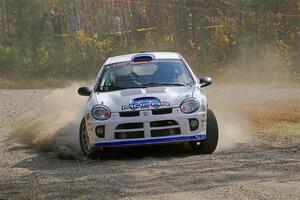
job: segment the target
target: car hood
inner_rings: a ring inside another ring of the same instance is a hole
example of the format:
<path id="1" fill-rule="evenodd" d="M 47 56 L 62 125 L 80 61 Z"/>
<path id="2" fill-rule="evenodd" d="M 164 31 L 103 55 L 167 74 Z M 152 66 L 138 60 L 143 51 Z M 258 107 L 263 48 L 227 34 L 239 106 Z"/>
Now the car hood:
<path id="1" fill-rule="evenodd" d="M 106 106 L 113 112 L 129 111 L 136 110 L 161 108 L 174 107 L 179 107 L 183 100 L 193 95 L 193 91 L 196 86 L 190 86 L 184 87 L 180 86 L 178 87 L 154 87 L 146 88 L 128 89 L 116 91 L 100 93 L 95 93 L 95 97 L 98 104 L 102 104 Z M 135 99 L 151 99 L 151 102 L 154 98 L 157 104 L 157 101 L 161 102 L 161 105 L 150 105 L 149 108 L 144 108 L 138 107 L 132 108 L 131 103 L 137 100 Z"/>

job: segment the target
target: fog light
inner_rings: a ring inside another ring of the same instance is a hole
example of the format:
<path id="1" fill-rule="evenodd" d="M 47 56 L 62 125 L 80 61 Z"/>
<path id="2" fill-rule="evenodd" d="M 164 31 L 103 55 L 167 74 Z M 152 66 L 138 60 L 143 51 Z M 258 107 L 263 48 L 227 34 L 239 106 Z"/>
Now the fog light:
<path id="1" fill-rule="evenodd" d="M 105 127 L 103 126 L 98 126 L 96 129 L 96 135 L 101 138 L 104 138 L 105 136 Z"/>
<path id="2" fill-rule="evenodd" d="M 189 119 L 190 129 L 190 131 L 194 131 L 198 129 L 199 125 L 199 123 L 197 119 Z"/>

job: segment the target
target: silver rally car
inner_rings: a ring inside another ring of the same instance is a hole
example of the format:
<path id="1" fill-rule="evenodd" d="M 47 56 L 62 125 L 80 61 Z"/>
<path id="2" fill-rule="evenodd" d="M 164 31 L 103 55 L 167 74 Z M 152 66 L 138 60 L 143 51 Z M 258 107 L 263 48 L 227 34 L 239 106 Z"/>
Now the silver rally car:
<path id="1" fill-rule="evenodd" d="M 166 52 L 143 52 L 141 53 L 124 55 L 108 58 L 102 67 L 97 77 L 93 88 L 82 87 L 77 90 L 80 95 L 89 97 L 85 107 L 85 112 L 80 127 L 79 133 L 81 149 L 85 155 L 89 157 L 96 156 L 103 148 L 136 145 L 143 145 L 188 142 L 191 148 L 197 153 L 209 154 L 215 151 L 218 141 L 218 127 L 216 119 L 213 113 L 208 107 L 207 99 L 202 88 L 211 84 L 211 78 L 205 77 L 198 79 L 182 56 L 178 53 Z"/>

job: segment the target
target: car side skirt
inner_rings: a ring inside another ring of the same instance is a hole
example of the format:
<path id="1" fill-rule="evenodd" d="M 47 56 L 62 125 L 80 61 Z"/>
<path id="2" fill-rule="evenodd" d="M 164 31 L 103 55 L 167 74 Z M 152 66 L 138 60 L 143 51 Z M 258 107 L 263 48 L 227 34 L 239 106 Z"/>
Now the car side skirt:
<path id="1" fill-rule="evenodd" d="M 121 146 L 138 145 L 149 144 L 164 143 L 181 142 L 190 141 L 201 140 L 205 140 L 207 139 L 207 135 L 195 135 L 191 136 L 181 136 L 177 137 L 159 138 L 155 138 L 139 140 L 128 140 L 122 141 L 104 142 L 94 144 L 94 147 L 108 147 Z"/>

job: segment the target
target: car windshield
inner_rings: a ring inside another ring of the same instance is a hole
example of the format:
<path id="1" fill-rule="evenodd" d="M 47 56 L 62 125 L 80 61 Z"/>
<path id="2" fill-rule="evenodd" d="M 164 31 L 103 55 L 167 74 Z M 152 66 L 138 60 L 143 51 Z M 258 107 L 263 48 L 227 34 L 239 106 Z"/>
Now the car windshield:
<path id="1" fill-rule="evenodd" d="M 184 64 L 181 60 L 154 60 L 147 62 L 126 62 L 106 65 L 95 90 L 99 92 L 104 92 L 117 90 L 137 88 L 157 87 L 166 86 L 187 86 L 193 84 L 193 80 L 189 72 Z"/>

